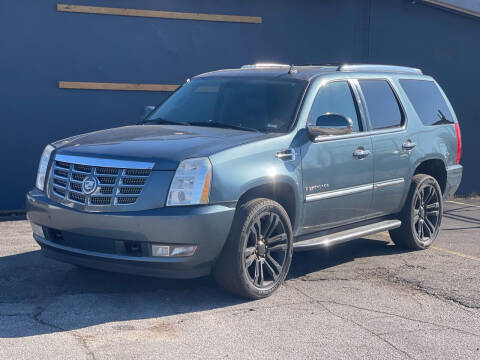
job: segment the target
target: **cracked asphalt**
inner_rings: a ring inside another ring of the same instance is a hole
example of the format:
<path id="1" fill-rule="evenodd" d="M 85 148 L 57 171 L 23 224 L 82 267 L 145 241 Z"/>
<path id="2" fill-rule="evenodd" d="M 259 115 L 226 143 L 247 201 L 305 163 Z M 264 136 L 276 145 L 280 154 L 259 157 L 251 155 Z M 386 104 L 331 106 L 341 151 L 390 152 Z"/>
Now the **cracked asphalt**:
<path id="1" fill-rule="evenodd" d="M 0 221 L 0 359 L 132 359 L 186 359 L 209 358 L 242 359 L 246 358 L 293 359 L 480 359 L 480 199 L 463 199 L 447 203 L 441 232 L 433 247 L 426 251 L 410 252 L 395 248 L 385 232 L 319 251 L 295 254 L 288 279 L 274 296 L 260 301 L 245 301 L 228 295 L 209 278 L 193 280 L 165 280 L 110 273 L 79 268 L 44 258 L 32 238 L 27 221 Z"/>

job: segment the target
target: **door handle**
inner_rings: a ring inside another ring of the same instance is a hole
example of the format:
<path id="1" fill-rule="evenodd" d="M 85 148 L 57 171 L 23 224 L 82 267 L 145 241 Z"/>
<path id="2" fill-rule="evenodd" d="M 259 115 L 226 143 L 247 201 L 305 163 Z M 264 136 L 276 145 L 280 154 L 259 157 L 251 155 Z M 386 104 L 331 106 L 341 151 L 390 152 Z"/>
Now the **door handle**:
<path id="1" fill-rule="evenodd" d="M 353 152 L 353 156 L 359 159 L 362 159 L 366 157 L 372 153 L 368 150 L 363 148 L 364 147 L 359 147 Z"/>
<path id="2" fill-rule="evenodd" d="M 412 150 L 416 145 L 416 143 L 412 142 L 410 139 L 406 141 L 402 144 L 402 148 L 405 150 Z"/>
<path id="3" fill-rule="evenodd" d="M 296 156 L 296 154 L 295 149 L 291 148 L 281 151 L 278 151 L 275 156 L 279 159 L 285 161 L 291 161 L 295 160 Z"/>

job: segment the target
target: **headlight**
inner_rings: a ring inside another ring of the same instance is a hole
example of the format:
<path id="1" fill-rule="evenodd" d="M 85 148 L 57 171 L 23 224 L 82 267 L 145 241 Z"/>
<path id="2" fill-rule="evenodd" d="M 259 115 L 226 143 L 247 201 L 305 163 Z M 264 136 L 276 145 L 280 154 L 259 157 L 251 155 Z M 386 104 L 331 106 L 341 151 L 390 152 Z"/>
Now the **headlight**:
<path id="1" fill-rule="evenodd" d="M 182 161 L 177 169 L 171 184 L 167 201 L 167 206 L 191 205 L 200 204 L 206 204 L 209 202 L 210 184 L 211 184 L 212 168 L 211 164 L 208 158 L 197 158 L 193 159 L 187 159 Z"/>
<path id="2" fill-rule="evenodd" d="M 37 174 L 36 182 L 36 186 L 39 190 L 43 191 L 45 182 L 46 173 L 51 154 L 52 152 L 55 148 L 51 145 L 47 145 L 44 150 L 40 159 L 40 161 Z"/>

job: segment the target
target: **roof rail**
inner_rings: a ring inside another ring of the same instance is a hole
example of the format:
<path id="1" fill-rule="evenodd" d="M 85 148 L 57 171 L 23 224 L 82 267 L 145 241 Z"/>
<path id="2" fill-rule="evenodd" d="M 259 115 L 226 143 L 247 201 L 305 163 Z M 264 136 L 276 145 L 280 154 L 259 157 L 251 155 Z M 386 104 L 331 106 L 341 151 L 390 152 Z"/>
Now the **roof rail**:
<path id="1" fill-rule="evenodd" d="M 269 63 L 257 63 L 255 64 L 245 65 L 241 66 L 241 69 L 248 69 L 267 68 L 289 68 L 292 66 L 287 64 Z"/>
<path id="2" fill-rule="evenodd" d="M 339 66 L 338 71 L 373 72 L 385 72 L 404 73 L 415 74 L 422 75 L 423 74 L 421 70 L 417 68 L 400 66 L 386 65 L 364 64 L 346 64 Z"/>

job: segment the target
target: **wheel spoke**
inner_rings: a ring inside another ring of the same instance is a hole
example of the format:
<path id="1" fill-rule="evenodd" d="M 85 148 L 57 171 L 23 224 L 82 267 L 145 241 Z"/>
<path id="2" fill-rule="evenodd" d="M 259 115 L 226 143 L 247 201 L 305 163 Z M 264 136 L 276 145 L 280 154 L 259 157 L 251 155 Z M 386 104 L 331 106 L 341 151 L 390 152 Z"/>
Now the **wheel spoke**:
<path id="1" fill-rule="evenodd" d="M 263 287 L 264 279 L 263 265 L 263 261 L 259 261 L 260 271 L 260 276 L 259 283 L 260 287 Z"/>
<path id="2" fill-rule="evenodd" d="M 438 210 L 439 208 L 439 203 L 437 202 L 433 203 L 432 203 L 426 206 L 427 212 L 429 212 L 427 211 L 431 209 L 434 210 Z"/>
<path id="3" fill-rule="evenodd" d="M 276 273 L 269 263 L 266 260 L 265 265 L 267 270 L 271 275 L 274 281 L 276 281 L 279 275 L 279 273 Z"/>
<path id="4" fill-rule="evenodd" d="M 419 213 L 420 213 L 419 209 L 414 209 L 414 224 L 417 224 L 418 220 L 419 222 L 420 217 Z"/>
<path id="5" fill-rule="evenodd" d="M 420 229 L 419 235 L 420 239 L 422 239 L 423 241 L 424 235 L 424 222 L 422 218 L 419 222 L 419 228 L 420 226 L 419 231 Z"/>
<path id="6" fill-rule="evenodd" d="M 287 249 L 287 244 L 280 244 L 269 248 L 270 252 L 281 251 L 286 251 Z"/>
<path id="7" fill-rule="evenodd" d="M 425 238 L 430 238 L 432 234 L 430 227 L 427 225 L 426 221 L 423 222 L 424 234 Z"/>
<path id="8" fill-rule="evenodd" d="M 272 264 L 279 274 L 280 272 L 281 274 L 282 267 L 270 254 L 268 254 L 266 260 L 267 261 Z"/>
<path id="9" fill-rule="evenodd" d="M 244 250 L 244 256 L 247 258 L 251 255 L 255 253 L 256 248 L 253 246 L 254 247 L 249 247 Z"/>
<path id="10" fill-rule="evenodd" d="M 269 223 L 267 227 L 267 229 L 264 235 L 264 238 L 267 239 L 271 236 L 272 233 L 278 225 L 279 221 L 279 217 L 276 214 L 272 213 L 271 212 L 269 219 Z"/>
<path id="11" fill-rule="evenodd" d="M 256 259 L 256 255 L 254 254 L 250 255 L 245 261 L 245 265 L 247 269 L 250 268 L 250 267 L 252 264 Z"/>
<path id="12" fill-rule="evenodd" d="M 287 240 L 287 236 L 286 233 L 282 233 L 282 234 L 277 235 L 268 239 L 267 240 L 268 245 L 272 246 L 272 245 L 280 242 L 284 242 Z"/>
<path id="13" fill-rule="evenodd" d="M 259 278 L 259 274 L 260 270 L 259 267 L 259 263 L 260 263 L 258 259 L 256 259 L 255 264 L 255 270 L 253 282 L 256 286 L 257 283 Z"/>
<path id="14" fill-rule="evenodd" d="M 437 210 L 430 210 L 432 211 L 427 211 L 426 214 L 428 216 L 437 216 L 438 218 L 439 214 L 439 211 Z"/>
<path id="15" fill-rule="evenodd" d="M 425 218 L 425 221 L 426 227 L 429 231 L 430 235 L 429 237 L 434 234 L 435 230 L 436 227 L 433 224 L 428 218 Z"/>
<path id="16" fill-rule="evenodd" d="M 428 188 L 428 196 L 427 194 L 424 198 L 424 204 L 428 204 L 432 197 L 434 193 L 435 192 L 433 187 L 429 186 L 425 188 L 427 190 Z"/>
<path id="17" fill-rule="evenodd" d="M 415 199 L 415 203 L 414 208 L 418 210 L 421 206 L 421 199 L 419 194 Z"/>

